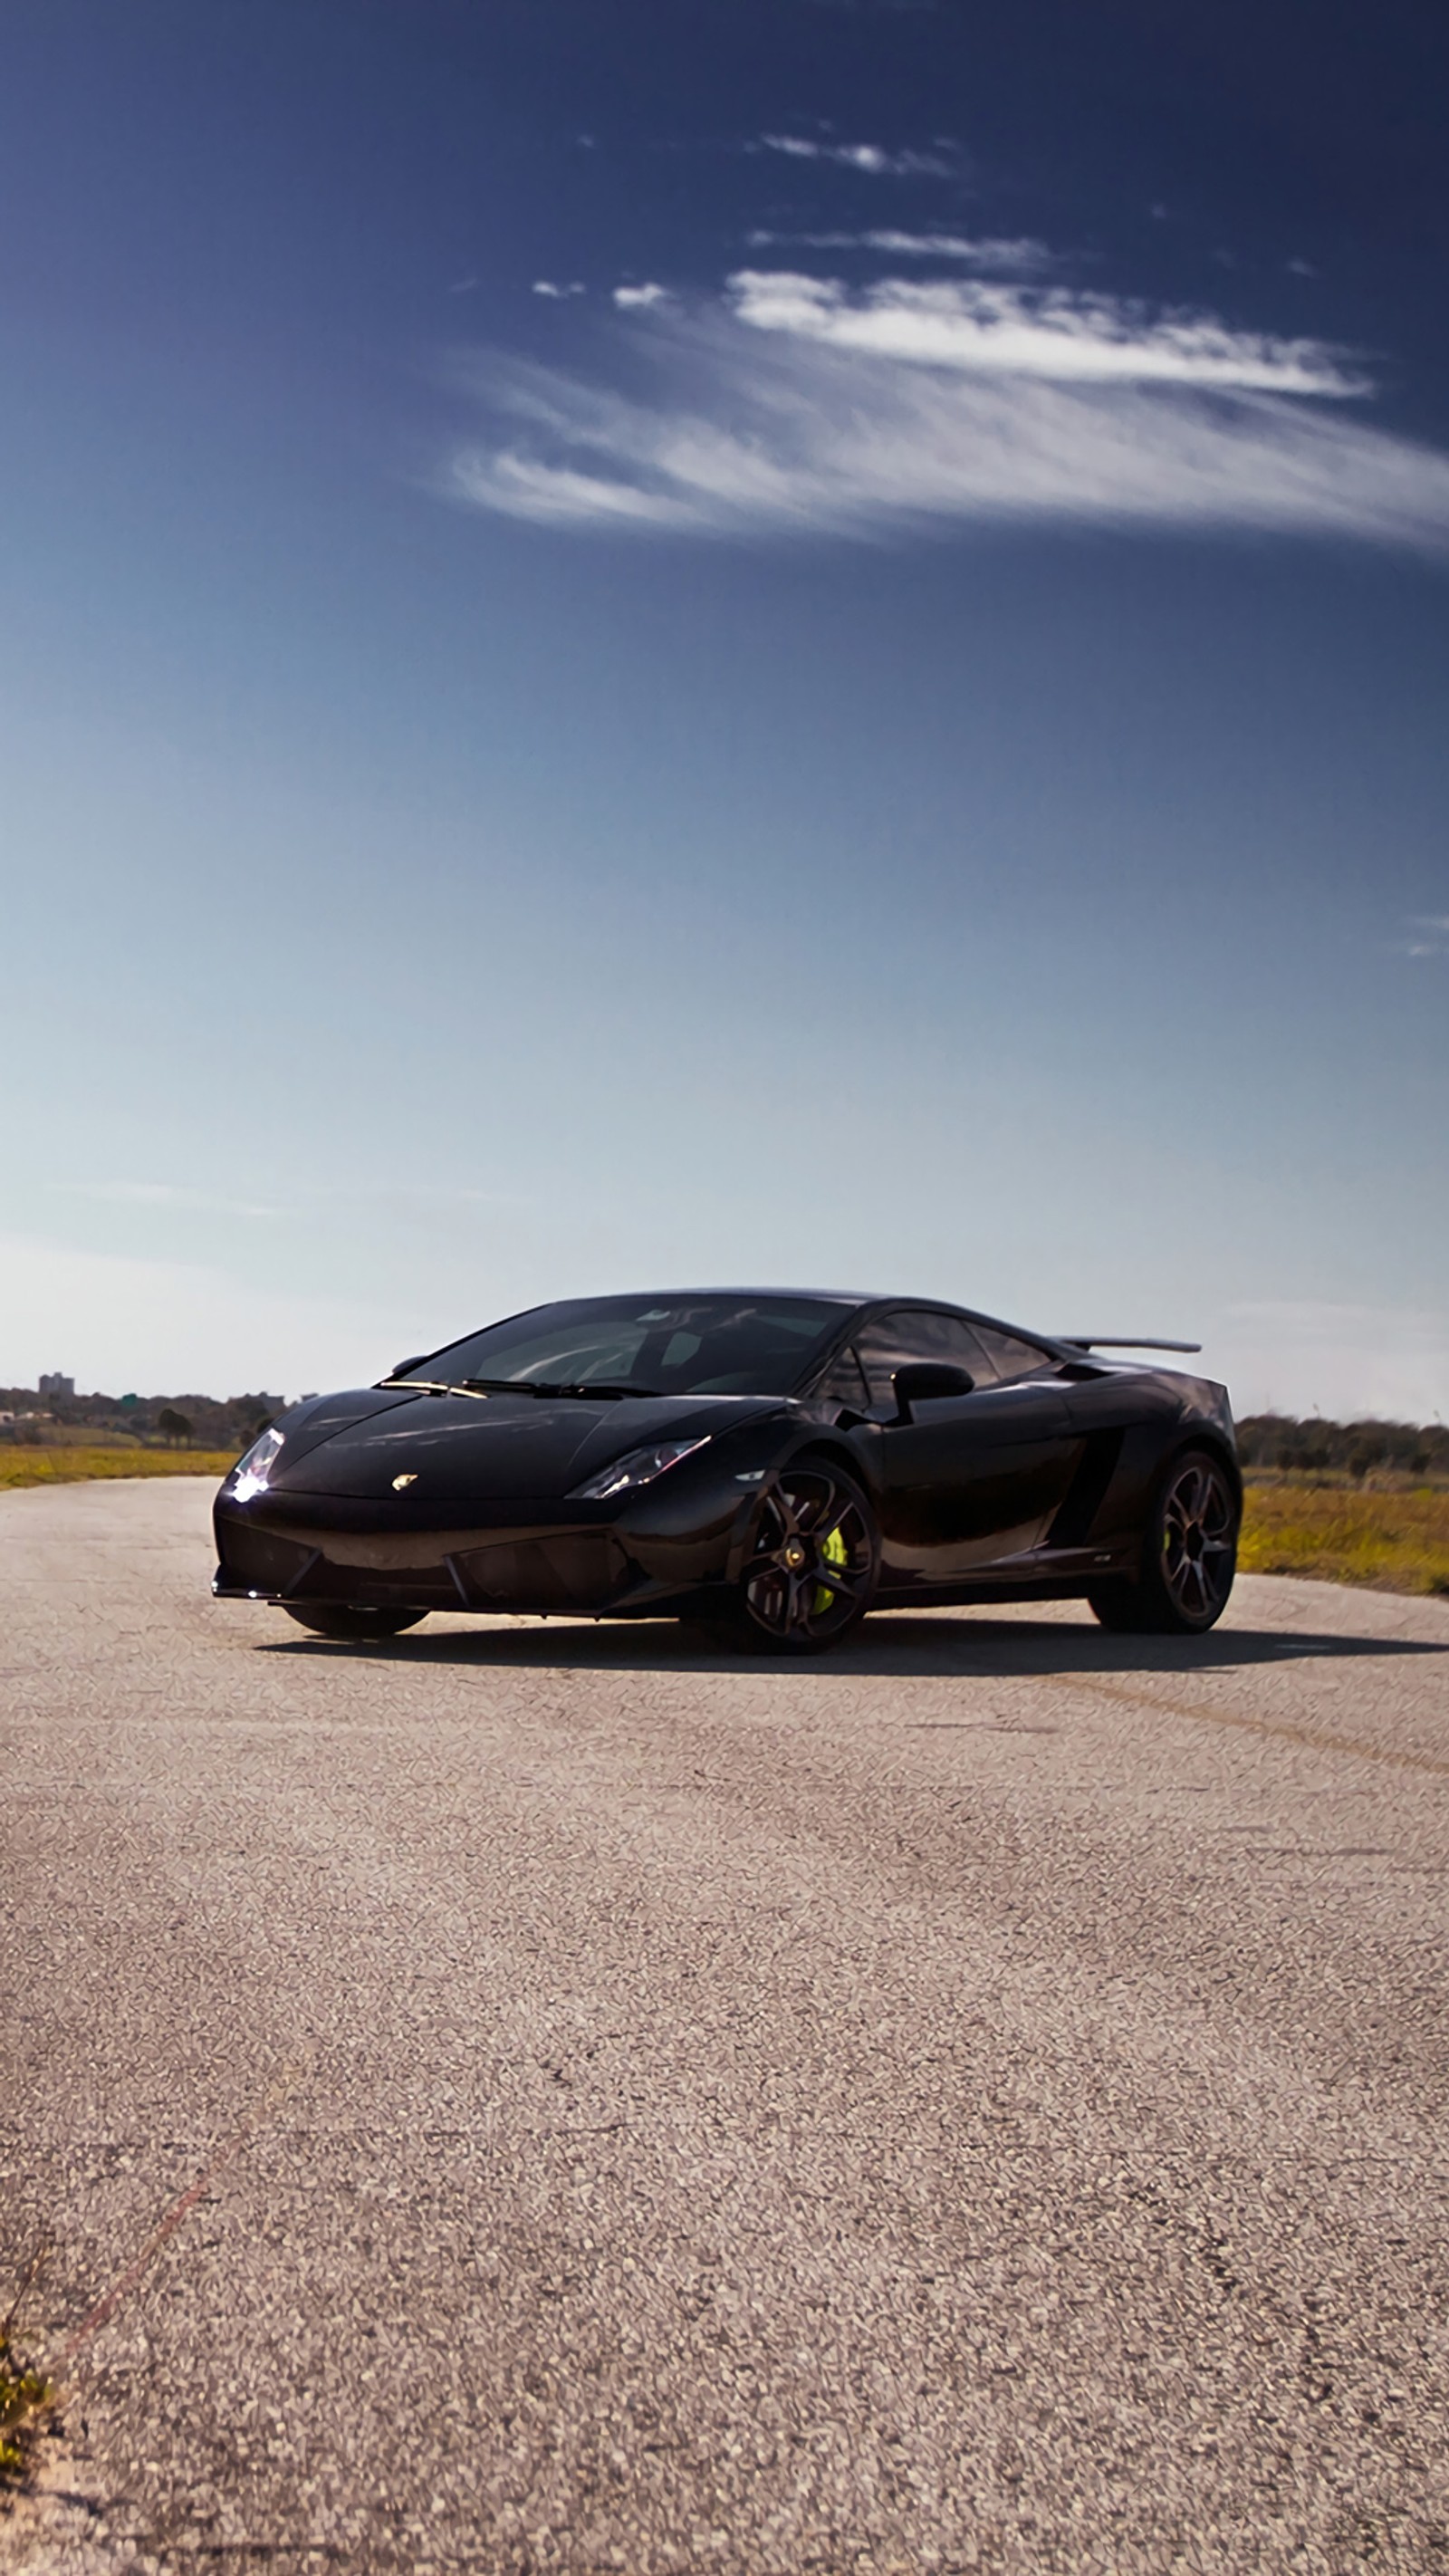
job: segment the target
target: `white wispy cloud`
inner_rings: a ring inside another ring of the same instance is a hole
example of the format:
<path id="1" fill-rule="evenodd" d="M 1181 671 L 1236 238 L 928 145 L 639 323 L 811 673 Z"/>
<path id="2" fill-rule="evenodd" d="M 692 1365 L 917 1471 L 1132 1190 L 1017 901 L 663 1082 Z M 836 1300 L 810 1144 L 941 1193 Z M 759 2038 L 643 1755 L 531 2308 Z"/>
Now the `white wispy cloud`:
<path id="1" fill-rule="evenodd" d="M 279 1212 L 275 1207 L 219 1196 L 182 1185 L 124 1180 L 90 1182 L 50 1182 L 47 1187 L 57 1193 L 82 1197 L 95 1201 L 146 1208 L 218 1213 L 249 1218 L 274 1218 Z"/>
<path id="2" fill-rule="evenodd" d="M 854 293 L 840 283 L 793 272 L 741 270 L 727 282 L 726 296 L 739 319 L 749 325 L 897 360 L 972 371 L 1073 380 L 1157 381 L 1278 393 L 1348 396 L 1365 391 L 1364 381 L 1320 343 L 1235 332 L 1210 315 L 1174 314 L 1154 318 L 1138 303 L 1058 289 L 1038 290 L 987 280 L 923 284 L 891 278 Z"/>
<path id="3" fill-rule="evenodd" d="M 535 295 L 548 300 L 566 300 L 584 295 L 587 290 L 581 281 L 561 283 L 545 279 L 533 281 L 532 291 Z"/>
<path id="4" fill-rule="evenodd" d="M 628 318 L 611 381 L 491 355 L 459 360 L 456 378 L 488 417 L 488 429 L 448 458 L 438 488 L 464 504 L 553 525 L 722 536 L 832 532 L 868 537 L 930 523 L 1042 520 L 1271 530 L 1356 537 L 1439 553 L 1449 547 L 1449 457 L 1371 426 L 1347 404 L 1363 381 L 1322 344 L 1237 333 L 1213 315 L 1158 314 L 1110 299 L 960 283 L 938 291 L 895 279 L 854 297 L 832 282 L 745 271 L 705 305 L 674 300 Z"/>
<path id="5" fill-rule="evenodd" d="M 998 276 L 1040 276 L 1060 264 L 1047 245 L 1033 238 L 973 237 L 941 231 L 913 232 L 890 228 L 877 228 L 860 231 L 781 232 L 756 229 L 748 237 L 751 248 L 790 247 L 861 250 L 891 257 L 919 259 L 933 258 L 982 270 Z"/>
<path id="6" fill-rule="evenodd" d="M 1410 936 L 1405 940 L 1395 943 L 1398 952 L 1416 958 L 1449 956 L 1449 915 L 1413 916 L 1408 925 Z"/>
<path id="7" fill-rule="evenodd" d="M 791 134 L 771 133 L 762 135 L 754 149 L 770 151 L 796 160 L 837 164 L 873 176 L 954 175 L 955 161 L 947 151 L 889 150 L 869 142 L 848 143 Z"/>
<path id="8" fill-rule="evenodd" d="M 639 285 L 620 285 L 614 288 L 611 299 L 622 310 L 647 310 L 670 301 L 670 290 L 655 281 Z"/>

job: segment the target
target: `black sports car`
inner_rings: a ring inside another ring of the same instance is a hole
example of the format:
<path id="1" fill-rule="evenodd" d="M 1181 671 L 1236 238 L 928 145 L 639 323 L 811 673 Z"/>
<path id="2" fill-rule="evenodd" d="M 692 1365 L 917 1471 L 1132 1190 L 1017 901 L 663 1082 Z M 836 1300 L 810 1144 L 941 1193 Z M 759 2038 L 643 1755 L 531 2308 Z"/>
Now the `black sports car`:
<path id="1" fill-rule="evenodd" d="M 435 1610 L 700 1619 L 767 1650 L 810 1651 L 835 1643 L 871 1608 L 1083 1597 L 1113 1630 L 1198 1633 L 1217 1621 L 1233 1582 L 1242 1493 L 1225 1388 L 1160 1366 L 1096 1354 L 1197 1346 L 1048 1339 L 942 1303 L 826 1292 L 706 1291 L 586 1299 L 537 1307 L 396 1368 L 373 1388 L 306 1400 L 268 1429 L 224 1481 L 215 1509 L 218 1596 L 267 1600 L 324 1637 L 392 1636 Z"/>

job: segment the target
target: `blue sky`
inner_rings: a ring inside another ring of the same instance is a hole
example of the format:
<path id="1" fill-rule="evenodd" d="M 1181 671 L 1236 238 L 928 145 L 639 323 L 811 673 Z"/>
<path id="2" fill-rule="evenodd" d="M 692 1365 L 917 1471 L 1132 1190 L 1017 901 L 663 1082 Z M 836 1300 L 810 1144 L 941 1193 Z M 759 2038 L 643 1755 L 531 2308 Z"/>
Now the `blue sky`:
<path id="1" fill-rule="evenodd" d="M 1421 8 L 1201 7 L 575 0 L 11 0 L 0 48 L 6 1178 L 0 1257 L 0 1383 L 63 1367 L 85 1384 L 227 1391 L 339 1384 L 532 1299 L 640 1284 L 752 1278 L 931 1291 L 1057 1329 L 1200 1334 L 1241 1407 L 1449 1411 L 1446 999 L 1449 995 L 1449 378 L 1439 317 L 1449 201 L 1440 122 L 1449 37 Z"/>

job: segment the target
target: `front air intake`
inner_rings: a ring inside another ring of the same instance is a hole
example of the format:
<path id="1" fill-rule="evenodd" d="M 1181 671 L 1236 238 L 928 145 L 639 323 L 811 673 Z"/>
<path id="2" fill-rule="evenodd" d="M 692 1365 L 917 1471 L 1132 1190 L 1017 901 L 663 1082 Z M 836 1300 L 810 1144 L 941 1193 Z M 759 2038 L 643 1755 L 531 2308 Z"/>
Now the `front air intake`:
<path id="1" fill-rule="evenodd" d="M 599 1610 L 614 1600 L 628 1585 L 632 1570 L 623 1549 L 607 1529 L 493 1544 L 461 1553 L 452 1560 L 467 1590 L 470 1602 L 483 1610 Z"/>
<path id="2" fill-rule="evenodd" d="M 297 1585 L 316 1557 L 316 1548 L 277 1536 L 261 1528 L 237 1521 L 225 1520 L 220 1531 L 221 1559 L 219 1578 L 220 1589 L 250 1590 L 276 1595 L 286 1595 Z"/>

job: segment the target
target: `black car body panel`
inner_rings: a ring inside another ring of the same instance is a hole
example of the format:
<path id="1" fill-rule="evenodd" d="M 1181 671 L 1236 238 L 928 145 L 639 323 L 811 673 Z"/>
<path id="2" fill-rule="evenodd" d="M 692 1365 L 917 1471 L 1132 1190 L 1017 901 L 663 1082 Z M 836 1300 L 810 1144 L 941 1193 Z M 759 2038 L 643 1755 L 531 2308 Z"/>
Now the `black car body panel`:
<path id="1" fill-rule="evenodd" d="M 709 1613 L 740 1579 L 765 1484 L 808 1452 L 834 1458 L 866 1493 L 882 1531 L 878 1606 L 1068 1597 L 1138 1567 L 1149 1513 L 1167 1463 L 1186 1446 L 1212 1450 L 1238 1486 L 1231 1413 L 1223 1387 L 1153 1363 L 1104 1358 L 935 1300 L 819 1294 L 823 1322 L 796 1383 L 783 1392 L 561 1393 L 437 1390 L 404 1379 L 313 1400 L 280 1418 L 277 1458 L 255 1491 L 235 1469 L 216 1499 L 217 1594 L 283 1603 L 624 1616 Z M 972 1387 L 900 1406 L 871 1348 L 887 1356 L 967 1349 L 983 1374 Z M 661 1442 L 702 1443 L 643 1483 L 599 1500 L 578 1492 L 622 1458 Z M 516 1332 L 593 1311 L 583 1303 L 509 1320 Z M 788 1293 L 689 1292 L 697 1300 Z M 687 1303 L 665 1291 L 661 1310 Z"/>

